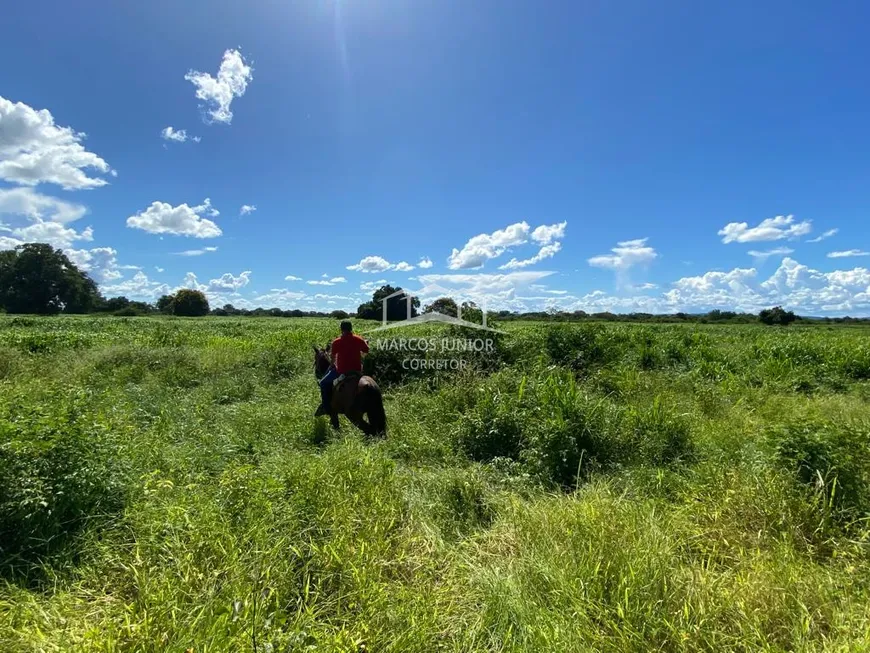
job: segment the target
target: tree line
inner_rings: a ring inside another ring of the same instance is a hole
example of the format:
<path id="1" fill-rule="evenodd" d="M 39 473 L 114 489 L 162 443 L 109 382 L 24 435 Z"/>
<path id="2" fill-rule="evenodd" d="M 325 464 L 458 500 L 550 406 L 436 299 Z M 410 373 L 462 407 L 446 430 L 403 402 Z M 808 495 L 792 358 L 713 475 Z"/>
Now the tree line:
<path id="1" fill-rule="evenodd" d="M 0 310 L 16 314 L 100 313 L 122 316 L 160 314 L 196 317 L 205 315 L 252 317 L 326 317 L 342 319 L 352 316 L 361 319 L 381 320 L 396 321 L 416 316 L 420 311 L 420 299 L 403 296 L 401 288 L 387 285 L 375 290 L 371 300 L 360 305 L 354 314 L 339 310 L 328 312 L 273 308 L 243 309 L 229 304 L 212 309 L 205 294 L 194 289 L 181 289 L 170 295 L 163 295 L 153 304 L 121 297 L 104 298 L 90 276 L 73 264 L 61 250 L 42 243 L 27 243 L 10 250 L 0 251 Z M 676 313 L 663 315 L 637 312 L 624 314 L 607 312 L 587 313 L 581 310 L 535 312 L 487 311 L 487 320 L 531 320 L 565 322 L 581 321 L 722 323 L 726 324 L 757 323 L 786 326 L 794 322 L 853 323 L 870 323 L 870 318 L 803 318 L 778 306 L 763 310 L 758 314 L 713 310 L 703 314 Z M 480 323 L 483 311 L 472 302 L 457 303 L 450 297 L 441 297 L 424 307 L 423 312 L 436 312 Z"/>

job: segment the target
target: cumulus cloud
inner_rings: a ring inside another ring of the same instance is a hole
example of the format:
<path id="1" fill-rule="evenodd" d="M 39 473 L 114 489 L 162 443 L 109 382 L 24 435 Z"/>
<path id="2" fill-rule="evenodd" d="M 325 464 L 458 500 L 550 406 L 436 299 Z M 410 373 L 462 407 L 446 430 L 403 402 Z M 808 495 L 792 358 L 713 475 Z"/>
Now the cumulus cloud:
<path id="1" fill-rule="evenodd" d="M 531 234 L 532 240 L 541 245 L 546 245 L 556 240 L 560 240 L 564 238 L 567 221 L 552 225 L 542 225 L 536 228 Z"/>
<path id="2" fill-rule="evenodd" d="M 528 241 L 530 234 L 530 226 L 524 221 L 513 224 L 489 234 L 480 234 L 471 238 L 461 249 L 453 249 L 448 261 L 448 268 L 453 269 L 476 269 L 482 267 L 486 261 L 498 257 L 509 247 L 523 244 Z"/>
<path id="3" fill-rule="evenodd" d="M 161 131 L 161 137 L 166 140 L 182 143 L 190 140 L 198 143 L 201 139 L 197 136 L 189 137 L 185 129 L 175 130 L 172 126 L 168 126 Z"/>
<path id="4" fill-rule="evenodd" d="M 508 306 L 524 290 L 554 273 L 549 271 L 519 271 L 500 274 L 470 273 L 440 274 L 431 274 L 421 275 L 418 279 L 422 287 L 414 293 L 425 299 L 440 296 L 446 291 L 459 300 L 470 299 L 490 309 Z"/>
<path id="5" fill-rule="evenodd" d="M 238 276 L 234 276 L 230 273 L 226 273 L 218 278 L 210 280 L 206 290 L 212 292 L 229 291 L 234 292 L 247 285 L 250 280 L 251 271 L 243 271 Z"/>
<path id="6" fill-rule="evenodd" d="M 218 247 L 214 246 L 210 247 L 206 247 L 199 249 L 184 250 L 184 251 L 173 253 L 176 255 L 189 257 L 196 256 L 200 256 L 204 254 L 214 252 L 218 250 Z"/>
<path id="7" fill-rule="evenodd" d="M 210 122 L 216 122 L 230 124 L 233 117 L 231 106 L 233 99 L 244 95 L 248 84 L 252 79 L 252 68 L 246 63 L 239 50 L 225 50 L 216 78 L 207 73 L 191 70 L 185 75 L 185 80 L 190 81 L 196 88 L 196 97 L 206 103 L 207 113 Z"/>
<path id="8" fill-rule="evenodd" d="M 653 247 L 646 245 L 646 238 L 618 242 L 616 247 L 611 249 L 612 255 L 598 255 L 587 260 L 591 266 L 617 270 L 626 270 L 634 266 L 651 263 L 658 256 Z"/>
<path id="9" fill-rule="evenodd" d="M 77 249 L 65 249 L 64 252 L 71 261 L 80 269 L 86 272 L 99 284 L 107 283 L 122 278 L 122 270 L 131 269 L 138 269 L 138 266 L 120 265 L 117 259 L 117 251 L 110 247 L 98 247 L 98 248 L 75 250 Z"/>
<path id="10" fill-rule="evenodd" d="M 739 243 L 779 240 L 795 238 L 810 233 L 811 229 L 811 221 L 795 222 L 792 214 L 787 216 L 779 216 L 763 220 L 759 225 L 750 228 L 746 222 L 728 224 L 717 233 L 722 236 L 722 243 L 740 242 Z"/>
<path id="11" fill-rule="evenodd" d="M 392 268 L 396 271 L 402 272 L 414 270 L 416 267 L 410 264 L 405 261 L 402 261 L 398 263 Z"/>
<path id="12" fill-rule="evenodd" d="M 826 239 L 838 233 L 839 229 L 838 228 L 834 228 L 824 232 L 824 233 L 817 237 L 806 241 L 808 243 L 816 243 Z"/>
<path id="13" fill-rule="evenodd" d="M 520 269 L 540 262 L 541 261 L 552 257 L 561 250 L 561 243 L 557 241 L 543 246 L 542 246 L 537 254 L 529 259 L 521 260 L 513 258 L 507 263 L 499 267 L 499 269 Z"/>
<path id="14" fill-rule="evenodd" d="M 174 207 L 168 203 L 156 201 L 151 204 L 147 209 L 128 218 L 126 223 L 128 227 L 140 229 L 153 234 L 166 234 L 190 236 L 198 238 L 210 238 L 220 236 L 223 231 L 212 221 L 201 215 L 218 216 L 219 212 L 211 206 L 210 201 L 207 197 L 201 205 L 190 207 L 185 203 Z"/>
<path id="15" fill-rule="evenodd" d="M 490 234 L 480 234 L 472 238 L 460 249 L 453 249 L 448 259 L 448 267 L 453 270 L 462 269 L 479 269 L 489 260 L 500 256 L 509 249 L 527 243 L 530 239 L 540 245 L 548 245 L 556 239 L 560 239 L 564 237 L 567 222 L 550 225 L 541 225 L 532 231 L 527 222 L 524 221 L 507 226 Z M 552 255 L 557 251 L 547 250 Z"/>
<path id="16" fill-rule="evenodd" d="M 870 252 L 865 251 L 856 249 L 849 249 L 851 250 L 840 251 L 836 251 L 828 253 L 827 256 L 829 258 L 838 258 L 855 257 L 866 256 L 870 255 Z"/>
<path id="17" fill-rule="evenodd" d="M 157 298 L 162 295 L 171 293 L 172 291 L 168 285 L 150 280 L 144 272 L 139 271 L 130 279 L 111 284 L 101 286 L 102 293 L 106 296 L 125 296 L 132 299 L 149 301 Z"/>
<path id="18" fill-rule="evenodd" d="M 374 273 L 381 272 L 393 269 L 393 265 L 381 256 L 366 256 L 357 264 L 347 266 L 348 270 L 364 272 L 365 273 Z"/>
<path id="19" fill-rule="evenodd" d="M 427 257 L 422 257 L 418 263 L 417 266 L 422 269 L 428 269 L 433 267 L 433 262 Z"/>
<path id="20" fill-rule="evenodd" d="M 67 225 L 82 217 L 88 211 L 84 206 L 37 193 L 31 188 L 22 188 L 0 189 L 0 231 L 3 235 L 2 248 L 6 249 L 14 247 L 25 242 L 44 242 L 59 248 L 70 248 L 75 241 L 93 241 L 93 231 L 91 226 L 79 231 Z"/>
<path id="21" fill-rule="evenodd" d="M 257 207 L 254 205 L 248 205 L 246 204 L 241 206 L 239 214 L 241 216 L 247 215 L 252 213 L 256 211 Z"/>
<path id="22" fill-rule="evenodd" d="M 61 127 L 55 124 L 52 114 L 47 109 L 37 110 L 21 102 L 14 103 L 0 96 L 0 179 L 22 185 L 31 186 L 41 183 L 52 183 L 69 190 L 87 189 L 102 186 L 108 183 L 105 179 L 89 176 L 86 170 L 104 174 L 112 173 L 108 163 L 99 156 L 86 150 L 82 143 L 86 135 L 69 127 Z"/>
<path id="23" fill-rule="evenodd" d="M 292 275 L 289 275 L 285 276 L 285 281 L 301 281 L 302 279 L 303 278 Z"/>
<path id="24" fill-rule="evenodd" d="M 0 214 L 11 214 L 23 216 L 33 220 L 48 220 L 65 224 L 79 219 L 87 213 L 87 208 L 80 204 L 69 202 L 35 192 L 31 187 L 0 189 Z"/>

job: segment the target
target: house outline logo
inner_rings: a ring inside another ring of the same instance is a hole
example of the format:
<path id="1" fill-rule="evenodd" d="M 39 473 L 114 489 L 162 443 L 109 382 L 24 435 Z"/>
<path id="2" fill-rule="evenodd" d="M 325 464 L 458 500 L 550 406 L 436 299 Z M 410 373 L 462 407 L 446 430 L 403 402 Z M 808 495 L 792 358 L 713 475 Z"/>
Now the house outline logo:
<path id="1" fill-rule="evenodd" d="M 372 330 L 374 332 L 432 322 L 448 324 L 496 333 L 504 333 L 504 331 L 487 326 L 487 306 L 485 297 L 480 308 L 482 312 L 482 324 L 463 320 L 461 316 L 461 303 L 457 301 L 457 316 L 455 317 L 435 311 L 420 314 L 413 318 L 413 300 L 419 296 L 403 288 L 381 299 L 382 307 L 382 322 L 380 326 Z M 397 297 L 404 297 L 407 309 L 407 316 L 405 320 L 389 323 L 387 319 L 387 314 L 388 301 Z M 432 292 L 439 294 L 443 297 L 450 297 L 451 291 L 437 285 L 426 286 L 427 293 Z"/>

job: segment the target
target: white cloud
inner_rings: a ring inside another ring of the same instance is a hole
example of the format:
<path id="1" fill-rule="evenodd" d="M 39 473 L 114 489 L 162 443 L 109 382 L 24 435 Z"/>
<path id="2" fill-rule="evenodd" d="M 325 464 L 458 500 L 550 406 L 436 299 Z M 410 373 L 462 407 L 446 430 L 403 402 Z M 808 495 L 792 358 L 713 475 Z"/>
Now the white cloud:
<path id="1" fill-rule="evenodd" d="M 216 78 L 207 73 L 191 70 L 185 76 L 185 80 L 190 81 L 196 88 L 196 97 L 205 102 L 210 108 L 208 112 L 211 121 L 229 124 L 232 120 L 231 104 L 234 98 L 243 96 L 249 83 L 252 79 L 252 68 L 246 63 L 239 50 L 225 50 Z"/>
<path id="2" fill-rule="evenodd" d="M 811 220 L 795 223 L 793 215 L 779 216 L 763 220 L 758 226 L 750 228 L 747 222 L 737 223 L 729 223 L 717 233 L 723 237 L 721 242 L 725 243 L 738 242 L 743 243 L 748 242 L 771 241 L 789 239 L 808 234 L 811 230 Z"/>
<path id="3" fill-rule="evenodd" d="M 79 231 L 67 225 L 83 216 L 87 210 L 84 206 L 67 202 L 48 196 L 42 195 L 29 188 L 0 189 L 0 232 L 4 232 L 3 241 L 4 248 L 10 248 L 26 242 L 43 242 L 59 248 L 70 248 L 75 241 L 93 241 L 93 231 L 91 226 Z"/>
<path id="4" fill-rule="evenodd" d="M 69 248 L 76 241 L 93 241 L 93 231 L 90 226 L 80 232 L 56 222 L 36 222 L 26 227 L 8 228 L 4 227 L 3 230 L 8 232 L 23 242 L 36 242 L 47 243 L 58 248 Z"/>
<path id="5" fill-rule="evenodd" d="M 414 270 L 416 267 L 404 261 L 402 261 L 398 263 L 392 268 L 396 271 L 402 272 Z"/>
<path id="6" fill-rule="evenodd" d="M 147 209 L 128 218 L 126 223 L 128 227 L 140 229 L 153 234 L 168 234 L 190 236 L 201 238 L 210 238 L 220 236 L 223 232 L 214 222 L 206 218 L 200 217 L 202 213 L 213 217 L 219 214 L 211 205 L 210 201 L 207 197 L 201 205 L 190 207 L 186 203 L 174 207 L 167 203 L 156 201 L 151 204 Z"/>
<path id="7" fill-rule="evenodd" d="M 588 259 L 588 265 L 616 270 L 626 270 L 636 265 L 648 264 L 657 258 L 657 254 L 651 246 L 646 245 L 646 238 L 618 242 L 617 246 L 611 249 L 613 255 L 600 255 Z"/>
<path id="8" fill-rule="evenodd" d="M 427 257 L 422 257 L 418 263 L 417 266 L 422 269 L 428 269 L 433 267 L 433 262 Z"/>
<path id="9" fill-rule="evenodd" d="M 195 256 L 199 256 L 208 253 L 214 252 L 218 250 L 218 247 L 214 246 L 210 247 L 205 247 L 201 249 L 197 249 L 187 250 L 173 253 L 176 255 L 190 257 Z"/>
<path id="10" fill-rule="evenodd" d="M 419 280 L 423 287 L 418 290 L 411 290 L 423 298 L 434 298 L 442 295 L 446 289 L 457 301 L 471 299 L 481 305 L 486 304 L 488 309 L 508 307 L 520 292 L 554 273 L 549 271 L 519 271 L 501 274 L 468 273 L 464 274 L 434 274 L 420 275 Z"/>
<path id="11" fill-rule="evenodd" d="M 772 256 L 784 256 L 793 253 L 793 249 L 785 247 L 779 247 L 772 249 L 763 251 L 753 250 L 749 250 L 748 254 L 762 262 Z"/>
<path id="12" fill-rule="evenodd" d="M 302 279 L 303 278 L 291 275 L 287 275 L 285 278 L 285 281 L 301 281 Z"/>
<path id="13" fill-rule="evenodd" d="M 11 214 L 24 216 L 32 220 L 46 220 L 61 223 L 68 223 L 79 219 L 87 213 L 87 208 L 83 205 L 69 202 L 35 192 L 32 188 L 20 188 L 0 189 L 0 214 Z"/>
<path id="14" fill-rule="evenodd" d="M 499 269 L 520 269 L 537 263 L 541 261 L 552 257 L 561 250 L 561 243 L 557 241 L 543 246 L 542 246 L 537 254 L 529 259 L 519 260 L 513 258 L 507 263 L 499 267 Z"/>
<path id="15" fill-rule="evenodd" d="M 201 138 L 197 136 L 189 137 L 185 129 L 175 130 L 172 126 L 168 126 L 161 131 L 161 137 L 166 140 L 182 143 L 190 140 L 194 142 L 200 142 Z"/>
<path id="16" fill-rule="evenodd" d="M 532 239 L 539 244 L 546 245 L 556 240 L 560 240 L 564 238 L 565 231 L 567 224 L 567 220 L 560 223 L 552 225 L 541 225 L 534 230 L 531 235 Z"/>
<path id="17" fill-rule="evenodd" d="M 766 307 L 780 305 L 806 315 L 822 314 L 829 312 L 845 313 L 870 310 L 870 272 L 864 267 L 825 273 L 808 267 L 786 257 L 772 276 L 762 282 L 755 268 L 743 269 L 739 268 L 726 272 L 712 271 L 700 276 L 682 278 L 673 284 L 673 289 L 662 294 L 660 311 L 692 310 L 697 311 L 715 308 L 755 312 Z"/>
<path id="18" fill-rule="evenodd" d="M 353 265 L 347 266 L 348 270 L 364 272 L 365 273 L 374 273 L 381 272 L 393 269 L 393 265 L 383 258 L 379 256 L 366 256 L 358 263 Z"/>
<path id="19" fill-rule="evenodd" d="M 285 289 L 272 289 L 267 293 L 256 295 L 253 299 L 253 303 L 259 306 L 270 307 L 276 307 L 284 309 L 294 308 L 302 301 L 308 300 L 310 298 L 305 292 L 292 291 Z"/>
<path id="20" fill-rule="evenodd" d="M 257 207 L 254 205 L 248 205 L 246 204 L 241 206 L 239 215 L 244 216 L 252 213 L 256 211 Z"/>
<path id="21" fill-rule="evenodd" d="M 360 290 L 366 292 L 373 292 L 378 289 L 384 285 L 388 284 L 388 280 L 384 279 L 379 280 L 370 282 L 365 282 L 360 285 Z"/>
<path id="22" fill-rule="evenodd" d="M 164 272 L 164 268 L 157 266 L 155 266 L 155 270 L 159 273 L 160 273 Z"/>
<path id="23" fill-rule="evenodd" d="M 461 250 L 453 249 L 448 261 L 448 267 L 453 270 L 462 269 L 479 269 L 489 260 L 500 256 L 509 249 L 527 243 L 529 239 L 542 246 L 550 245 L 554 241 L 564 237 L 567 222 L 550 225 L 540 225 L 532 231 L 527 222 L 523 221 L 508 226 L 489 234 L 480 234 L 470 239 Z M 544 259 L 551 256 L 558 250 L 542 249 Z M 515 260 L 508 266 L 517 267 L 521 262 Z M 505 267 L 501 269 L 511 269 Z"/>
<path id="24" fill-rule="evenodd" d="M 144 272 L 139 271 L 130 279 L 113 284 L 101 286 L 101 290 L 104 295 L 108 297 L 115 296 L 125 296 L 131 299 L 140 300 L 151 301 L 162 295 L 172 292 L 168 285 L 150 280 Z"/>
<path id="25" fill-rule="evenodd" d="M 88 250 L 65 249 L 63 253 L 80 269 L 88 273 L 96 282 L 101 284 L 119 279 L 123 276 L 121 269 L 139 269 L 135 266 L 120 266 L 117 259 L 117 251 L 109 247 L 101 247 Z"/>
<path id="26" fill-rule="evenodd" d="M 829 258 L 842 258 L 851 257 L 870 256 L 870 252 L 865 251 L 856 249 L 849 249 L 851 250 L 840 251 L 836 251 L 828 253 L 827 256 Z"/>
<path id="27" fill-rule="evenodd" d="M 530 226 L 524 221 L 507 226 L 490 234 L 480 234 L 470 239 L 461 250 L 453 249 L 448 261 L 448 268 L 453 269 L 477 269 L 483 266 L 486 261 L 500 256 L 508 247 L 520 245 L 527 242 L 530 234 Z"/>
<path id="28" fill-rule="evenodd" d="M 306 282 L 311 285 L 315 285 L 332 286 L 337 284 L 346 282 L 346 278 L 341 276 L 328 279 L 314 280 L 310 280 Z"/>
<path id="29" fill-rule="evenodd" d="M 97 155 L 86 150 L 81 143 L 85 135 L 70 128 L 57 126 L 51 113 L 47 110 L 36 110 L 21 102 L 14 103 L 0 96 L 0 179 L 22 185 L 33 186 L 39 183 L 52 183 L 69 190 L 93 188 L 108 184 L 106 180 L 89 176 L 84 170 L 94 170 L 104 175 L 112 172 L 107 162 Z"/>
<path id="30" fill-rule="evenodd" d="M 839 229 L 837 228 L 833 228 L 825 232 L 816 238 L 810 239 L 805 242 L 809 243 L 816 243 L 826 239 L 838 233 Z"/>
<path id="31" fill-rule="evenodd" d="M 224 273 L 220 278 L 210 280 L 207 289 L 209 292 L 232 291 L 236 291 L 249 284 L 251 271 L 245 271 L 240 273 L 237 277 L 229 273 Z"/>

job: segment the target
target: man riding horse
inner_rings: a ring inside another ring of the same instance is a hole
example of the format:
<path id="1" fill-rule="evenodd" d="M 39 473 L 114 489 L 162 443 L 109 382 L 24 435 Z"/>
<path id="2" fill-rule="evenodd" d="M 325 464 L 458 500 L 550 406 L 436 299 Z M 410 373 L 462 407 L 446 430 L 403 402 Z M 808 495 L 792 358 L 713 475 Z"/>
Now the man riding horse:
<path id="1" fill-rule="evenodd" d="M 314 347 L 315 355 L 315 374 L 318 379 L 321 395 L 321 404 L 315 412 L 315 418 L 329 413 L 333 427 L 339 428 L 338 414 L 343 413 L 357 426 L 367 434 L 383 435 L 386 430 L 386 418 L 380 389 L 371 377 L 362 375 L 362 357 L 369 352 L 369 346 L 363 338 L 353 333 L 351 322 L 346 320 L 340 323 L 341 335 L 323 350 Z M 369 420 L 363 420 L 364 414 Z"/>
<path id="2" fill-rule="evenodd" d="M 328 371 L 319 381 L 321 396 L 321 404 L 315 413 L 315 417 L 330 413 L 330 404 L 334 381 L 341 376 L 354 373 L 362 374 L 362 357 L 369 352 L 369 347 L 365 339 L 353 333 L 351 321 L 345 320 L 340 323 L 341 336 L 335 339 L 328 348 L 331 354 L 332 364 Z"/>

